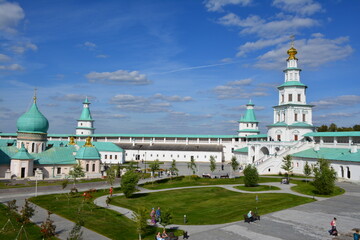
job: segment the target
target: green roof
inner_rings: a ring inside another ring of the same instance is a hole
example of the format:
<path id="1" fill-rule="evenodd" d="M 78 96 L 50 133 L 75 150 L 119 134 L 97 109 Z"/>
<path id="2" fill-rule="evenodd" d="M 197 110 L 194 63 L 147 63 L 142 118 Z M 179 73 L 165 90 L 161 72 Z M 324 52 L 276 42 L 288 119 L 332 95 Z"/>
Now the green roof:
<path id="1" fill-rule="evenodd" d="M 236 131 L 238 132 L 260 132 L 260 130 L 250 129 L 245 129 L 241 130 Z"/>
<path id="2" fill-rule="evenodd" d="M 294 86 L 299 87 L 303 87 L 307 88 L 308 87 L 304 84 L 298 81 L 289 81 L 285 82 L 281 85 L 276 88 L 288 87 L 292 87 Z"/>
<path id="3" fill-rule="evenodd" d="M 289 125 L 284 122 L 279 122 L 272 124 L 268 125 L 268 127 L 277 127 L 275 126 L 282 127 L 297 127 L 302 128 L 302 127 L 306 128 L 310 127 L 314 127 L 313 125 L 303 122 L 297 122 Z"/>
<path id="4" fill-rule="evenodd" d="M 267 138 L 267 134 L 260 134 L 256 135 L 251 135 L 245 137 L 247 138 Z"/>
<path id="5" fill-rule="evenodd" d="M 316 105 L 306 104 L 302 104 L 290 103 L 286 103 L 288 104 L 284 104 L 273 106 L 273 108 L 278 108 L 286 106 L 287 108 L 287 106 L 291 106 L 300 107 L 298 106 L 305 107 L 313 107 Z"/>
<path id="6" fill-rule="evenodd" d="M 34 154 L 36 153 L 33 154 L 36 160 L 34 163 L 37 164 L 42 164 L 46 165 L 53 164 L 59 165 L 64 164 L 77 164 L 77 160 L 76 162 L 75 157 L 73 154 L 76 150 L 74 147 L 70 146 L 67 147 L 63 146 L 65 147 L 52 147 L 49 149 L 40 153 Z"/>
<path id="7" fill-rule="evenodd" d="M 111 142 L 92 142 L 92 143 L 99 151 L 104 152 L 102 151 L 111 152 L 124 152 L 124 150 L 122 148 L 115 144 Z M 82 146 L 86 143 L 84 141 L 80 141 L 76 143 L 80 146 Z"/>
<path id="8" fill-rule="evenodd" d="M 16 139 L 0 139 L 0 146 L 5 146 L 5 147 L 9 145 L 9 144 L 12 145 L 16 142 Z"/>
<path id="9" fill-rule="evenodd" d="M 9 165 L 11 160 L 11 156 L 15 155 L 18 151 L 18 149 L 14 146 L 10 146 L 12 147 L 0 147 L 0 164 L 5 164 Z"/>
<path id="10" fill-rule="evenodd" d="M 247 108 L 244 117 L 243 115 L 239 121 L 240 122 L 254 122 L 256 123 L 260 121 L 257 121 L 255 114 L 254 109 L 251 109 Z M 247 105 L 248 106 L 254 106 L 254 105 L 251 101 L 251 99 Z"/>
<path id="11" fill-rule="evenodd" d="M 242 148 L 234 150 L 234 152 L 244 153 L 248 153 L 248 147 L 243 147 L 245 148 Z"/>
<path id="12" fill-rule="evenodd" d="M 49 126 L 48 120 L 46 118 L 38 109 L 36 102 L 35 100 L 34 102 L 29 110 L 18 118 L 17 122 L 17 126 L 18 132 L 43 133 L 47 133 Z"/>
<path id="13" fill-rule="evenodd" d="M 284 72 L 290 70 L 300 70 L 301 72 L 301 69 L 299 68 L 293 67 L 290 67 L 286 68 L 284 71 L 283 69 Z"/>
<path id="14" fill-rule="evenodd" d="M 97 159 L 101 159 L 101 157 L 99 152 L 96 147 L 92 146 L 82 146 L 78 151 L 75 158 L 78 159 L 92 159 L 96 160 Z"/>
<path id="15" fill-rule="evenodd" d="M 96 128 L 86 127 L 76 127 L 76 129 L 89 129 L 94 130 Z"/>
<path id="16" fill-rule="evenodd" d="M 304 136 L 315 137 L 360 137 L 360 131 L 350 131 L 348 132 L 313 132 L 305 134 Z"/>
<path id="17" fill-rule="evenodd" d="M 27 160 L 31 160 L 35 158 L 30 154 L 29 154 L 27 150 L 24 146 L 25 145 L 21 144 L 21 148 L 19 150 L 16 154 L 12 156 L 12 159 Z"/>
<path id="18" fill-rule="evenodd" d="M 342 148 L 321 148 L 317 151 L 316 151 L 312 148 L 307 150 L 305 150 L 291 155 L 294 157 L 298 157 L 307 158 L 317 159 L 321 158 L 329 160 L 347 161 L 356 162 L 360 162 L 360 150 L 356 153 L 352 153 L 351 154 L 350 149 Z"/>

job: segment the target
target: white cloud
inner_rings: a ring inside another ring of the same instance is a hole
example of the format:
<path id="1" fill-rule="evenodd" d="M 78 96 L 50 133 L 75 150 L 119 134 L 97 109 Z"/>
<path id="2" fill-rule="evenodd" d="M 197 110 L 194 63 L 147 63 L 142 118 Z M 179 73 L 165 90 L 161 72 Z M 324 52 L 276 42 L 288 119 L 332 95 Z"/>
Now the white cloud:
<path id="1" fill-rule="evenodd" d="M 2 30 L 10 33 L 14 33 L 16 32 L 15 28 L 22 19 L 24 19 L 25 15 L 23 10 L 19 5 L 18 3 L 11 3 L 4 1 L 0 1 L 0 30 Z"/>
<path id="2" fill-rule="evenodd" d="M 213 117 L 211 114 L 199 115 L 195 115 L 183 112 L 181 112 L 169 111 L 167 117 L 166 116 L 167 121 L 185 122 L 188 121 L 197 121 L 207 119 L 209 119 Z"/>
<path id="3" fill-rule="evenodd" d="M 81 43 L 81 47 L 85 48 L 89 50 L 94 50 L 97 46 L 96 44 L 92 42 L 87 41 L 85 42 L 82 44 Z"/>
<path id="4" fill-rule="evenodd" d="M 274 0 L 273 3 L 274 6 L 288 12 L 295 13 L 303 15 L 311 15 L 317 12 L 322 11 L 322 8 L 320 4 L 311 0 Z"/>
<path id="5" fill-rule="evenodd" d="M 274 38 L 282 35 L 286 32 L 291 33 L 296 33 L 300 29 L 304 28 L 308 28 L 319 25 L 319 21 L 309 18 L 294 16 L 277 15 L 278 20 L 267 21 L 255 15 L 249 16 L 244 19 L 242 19 L 234 13 L 230 13 L 220 18 L 218 22 L 223 25 L 228 26 L 233 26 L 241 28 L 240 34 L 254 34 L 260 37 L 265 38 Z"/>
<path id="6" fill-rule="evenodd" d="M 171 107 L 171 104 L 167 102 L 155 102 L 150 98 L 148 98 L 140 96 L 135 96 L 127 94 L 118 94 L 120 95 L 116 95 L 110 99 L 110 104 L 115 104 L 116 108 L 132 112 L 144 112 L 148 113 L 161 112 L 165 112 L 169 111 L 169 107 Z"/>
<path id="7" fill-rule="evenodd" d="M 225 85 L 219 85 L 212 89 L 212 92 L 215 93 L 216 97 L 219 99 L 232 99 L 236 98 L 245 99 L 249 99 L 253 97 L 260 96 L 266 96 L 268 95 L 265 90 L 261 89 L 262 90 L 256 89 L 256 86 L 252 86 L 251 84 L 253 80 L 251 79 L 242 79 L 244 80 L 240 80 L 229 82 Z"/>
<path id="8" fill-rule="evenodd" d="M 302 67 L 317 67 L 327 63 L 343 59 L 347 57 L 352 54 L 353 50 L 351 46 L 347 44 L 348 40 L 348 37 L 341 37 L 334 39 L 329 39 L 323 38 L 323 34 L 313 34 L 313 38 L 307 39 L 296 40 L 295 47 L 298 51 L 297 56 L 299 60 Z M 276 49 L 269 51 L 262 55 L 258 57 L 258 61 L 255 65 L 255 67 L 266 69 L 282 69 L 284 66 L 284 61 L 286 58 L 285 54 L 289 48 L 289 45 L 282 45 Z"/>
<path id="9" fill-rule="evenodd" d="M 145 74 L 141 74 L 137 71 L 127 72 L 129 71 L 123 70 L 116 70 L 118 71 L 110 72 L 90 72 L 90 73 L 86 75 L 86 77 L 89 81 L 90 82 L 96 82 L 110 84 L 130 84 L 141 85 L 150 84 L 150 82 Z"/>
<path id="10" fill-rule="evenodd" d="M 232 110 L 246 110 L 247 108 L 246 104 L 245 105 L 241 105 L 236 107 L 229 108 Z M 255 110 L 260 111 L 265 109 L 265 107 L 263 106 L 259 106 L 255 105 L 254 108 Z"/>
<path id="11" fill-rule="evenodd" d="M 30 42 L 20 42 L 10 47 L 10 50 L 18 54 L 22 54 L 28 50 L 37 51 L 38 47 L 34 44 Z"/>
<path id="12" fill-rule="evenodd" d="M 155 97 L 153 98 L 158 99 L 170 102 L 182 102 L 193 101 L 193 98 L 189 96 L 181 97 L 176 95 L 170 96 L 166 96 L 159 93 L 158 93 L 153 96 Z"/>
<path id="13" fill-rule="evenodd" d="M 108 58 L 109 56 L 104 54 L 100 54 L 95 57 L 99 58 Z"/>
<path id="14" fill-rule="evenodd" d="M 247 52 L 251 52 L 257 50 L 267 47 L 277 45 L 284 42 L 289 41 L 289 37 L 287 36 L 281 36 L 281 37 L 273 39 L 261 39 L 254 42 L 247 42 L 239 47 L 239 51 L 236 56 L 238 57 L 246 55 Z"/>
<path id="15" fill-rule="evenodd" d="M 8 56 L 4 54 L 0 54 L 0 62 L 7 62 L 11 60 L 12 59 Z"/>
<path id="16" fill-rule="evenodd" d="M 17 64 L 13 64 L 9 65 L 0 65 L 0 70 L 6 70 L 15 71 L 19 71 L 23 70 L 23 67 L 21 65 Z"/>
<path id="17" fill-rule="evenodd" d="M 208 11 L 223 11 L 223 7 L 227 5 L 238 5 L 245 6 L 249 5 L 252 1 L 253 0 L 205 0 L 204 3 Z"/>
<path id="18" fill-rule="evenodd" d="M 329 98 L 309 103 L 315 105 L 316 109 L 325 109 L 332 108 L 338 106 L 351 106 L 355 105 L 360 104 L 360 95 L 341 95 L 343 96 L 331 97 L 333 98 Z"/>

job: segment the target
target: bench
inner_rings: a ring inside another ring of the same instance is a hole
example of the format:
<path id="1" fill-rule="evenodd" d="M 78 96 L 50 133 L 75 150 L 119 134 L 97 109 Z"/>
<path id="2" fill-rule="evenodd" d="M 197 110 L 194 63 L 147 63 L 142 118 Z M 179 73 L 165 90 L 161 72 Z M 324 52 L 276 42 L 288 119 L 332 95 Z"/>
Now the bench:
<path id="1" fill-rule="evenodd" d="M 229 178 L 229 175 L 227 174 L 223 175 L 221 175 L 220 178 Z"/>
<path id="2" fill-rule="evenodd" d="M 244 222 L 248 222 L 247 223 L 258 221 L 256 220 L 260 221 L 260 215 L 254 215 L 252 218 L 252 219 L 247 216 L 247 214 L 243 215 L 244 217 Z"/>
<path id="3" fill-rule="evenodd" d="M 202 177 L 205 178 L 211 178 L 211 175 L 209 174 L 202 174 Z"/>

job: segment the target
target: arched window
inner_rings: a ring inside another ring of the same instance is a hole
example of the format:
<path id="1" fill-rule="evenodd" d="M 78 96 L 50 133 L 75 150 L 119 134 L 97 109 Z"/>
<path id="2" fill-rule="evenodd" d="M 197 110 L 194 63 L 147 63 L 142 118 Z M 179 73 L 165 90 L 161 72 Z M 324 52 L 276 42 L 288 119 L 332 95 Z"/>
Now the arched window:
<path id="1" fill-rule="evenodd" d="M 31 152 L 35 152 L 35 143 L 32 143 L 31 148 Z"/>
<path id="2" fill-rule="evenodd" d="M 90 171 L 89 170 L 89 164 L 86 164 L 86 172 Z"/>
<path id="3" fill-rule="evenodd" d="M 350 179 L 351 177 L 350 169 L 351 168 L 347 167 L 347 178 Z"/>
<path id="4" fill-rule="evenodd" d="M 93 164 L 92 167 L 92 171 L 95 172 L 95 164 Z"/>

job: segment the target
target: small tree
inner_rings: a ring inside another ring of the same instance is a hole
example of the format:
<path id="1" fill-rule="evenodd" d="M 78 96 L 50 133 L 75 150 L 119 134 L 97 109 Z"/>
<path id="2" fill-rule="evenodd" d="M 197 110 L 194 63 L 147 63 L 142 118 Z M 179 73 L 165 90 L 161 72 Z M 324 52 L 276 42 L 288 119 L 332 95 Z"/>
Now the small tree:
<path id="1" fill-rule="evenodd" d="M 135 169 L 135 165 L 138 164 L 136 162 L 132 160 L 131 162 L 130 160 L 128 167 L 127 166 L 128 170 L 134 170 Z"/>
<path id="2" fill-rule="evenodd" d="M 69 238 L 68 236 L 67 240 L 83 240 L 82 236 L 83 234 L 83 233 L 82 229 L 81 229 L 84 224 L 84 222 L 79 218 L 76 222 L 71 231 L 69 234 Z"/>
<path id="3" fill-rule="evenodd" d="M 115 170 L 113 167 L 109 167 L 106 171 L 107 177 L 106 175 L 106 179 L 107 183 L 111 185 L 112 187 L 115 180 L 116 177 Z"/>
<path id="4" fill-rule="evenodd" d="M 283 157 L 283 161 L 282 159 L 283 165 L 282 164 L 281 168 L 286 171 L 287 176 L 287 180 L 288 184 L 290 182 L 290 178 L 289 176 L 293 169 L 292 162 L 292 156 L 290 155 L 285 155 L 287 156 Z"/>
<path id="5" fill-rule="evenodd" d="M 12 200 L 7 202 L 7 209 L 8 213 L 6 213 L 10 216 L 14 216 L 17 215 L 17 211 L 18 207 L 16 204 L 16 199 L 14 199 Z"/>
<path id="6" fill-rule="evenodd" d="M 311 167 L 310 166 L 306 160 L 306 162 L 304 166 L 303 172 L 306 177 L 309 177 L 311 175 L 312 171 Z"/>
<path id="7" fill-rule="evenodd" d="M 259 175 L 256 167 L 250 164 L 246 166 L 243 172 L 244 174 L 244 182 L 246 187 L 253 187 L 258 185 L 259 177 Z"/>
<path id="8" fill-rule="evenodd" d="M 160 223 L 163 227 L 165 230 L 165 227 L 171 224 L 172 224 L 172 215 L 170 211 L 168 210 L 166 210 L 162 212 L 161 217 L 161 223 Z"/>
<path id="9" fill-rule="evenodd" d="M 160 168 L 160 163 L 158 159 L 155 160 L 155 161 L 149 164 L 149 166 L 152 172 L 152 175 L 155 176 L 155 171 L 158 171 Z"/>
<path id="10" fill-rule="evenodd" d="M 334 192 L 336 177 L 336 173 L 334 169 L 330 167 L 330 163 L 327 160 L 323 159 L 318 159 L 318 161 L 316 165 L 315 165 L 313 169 L 314 175 L 314 179 L 313 184 L 319 194 L 323 194 L 326 195 L 330 194 Z"/>
<path id="11" fill-rule="evenodd" d="M 25 199 L 25 203 L 20 212 L 20 216 L 19 221 L 20 222 L 23 224 L 26 224 L 30 222 L 30 218 L 34 215 L 35 210 L 30 204 L 28 200 L 29 199 Z"/>
<path id="12" fill-rule="evenodd" d="M 127 198 L 131 197 L 134 192 L 136 191 L 136 187 L 138 183 L 140 177 L 139 176 L 137 173 L 131 170 L 132 171 L 128 171 L 122 176 L 121 181 L 121 189 L 123 192 L 126 198 Z"/>
<path id="13" fill-rule="evenodd" d="M 211 155 L 210 158 L 210 168 L 211 172 L 214 172 L 216 169 L 216 162 L 214 156 Z"/>
<path id="14" fill-rule="evenodd" d="M 74 188 L 76 188 L 76 179 L 82 177 L 86 176 L 85 175 L 85 171 L 84 173 L 83 169 L 80 164 L 76 164 L 72 170 L 70 170 L 69 174 L 74 180 Z"/>
<path id="15" fill-rule="evenodd" d="M 52 214 L 49 210 L 48 212 L 48 216 L 46 220 L 41 225 L 41 230 L 40 230 L 42 235 L 44 239 L 49 239 L 55 236 L 56 232 L 55 233 L 56 226 L 54 225 L 54 221 L 50 219 L 50 215 Z"/>
<path id="16" fill-rule="evenodd" d="M 230 164 L 233 171 L 234 172 L 238 169 L 239 165 L 239 164 L 235 156 L 234 155 L 231 159 L 231 160 Z"/>
<path id="17" fill-rule="evenodd" d="M 144 207 L 140 207 L 137 212 L 134 212 L 133 215 L 133 220 L 135 221 L 137 233 L 139 234 L 139 240 L 141 240 L 143 235 L 146 233 L 147 223 L 147 209 Z"/>
<path id="18" fill-rule="evenodd" d="M 191 159 L 189 163 L 187 163 L 188 170 L 189 169 L 191 169 L 193 174 L 194 175 L 195 175 L 196 169 L 197 167 L 193 156 L 191 156 Z"/>
<path id="19" fill-rule="evenodd" d="M 171 173 L 171 177 L 174 173 L 177 177 L 178 176 L 178 172 L 179 172 L 178 168 L 176 166 L 176 161 L 177 160 L 173 159 L 171 165 L 171 167 L 169 169 Z"/>

